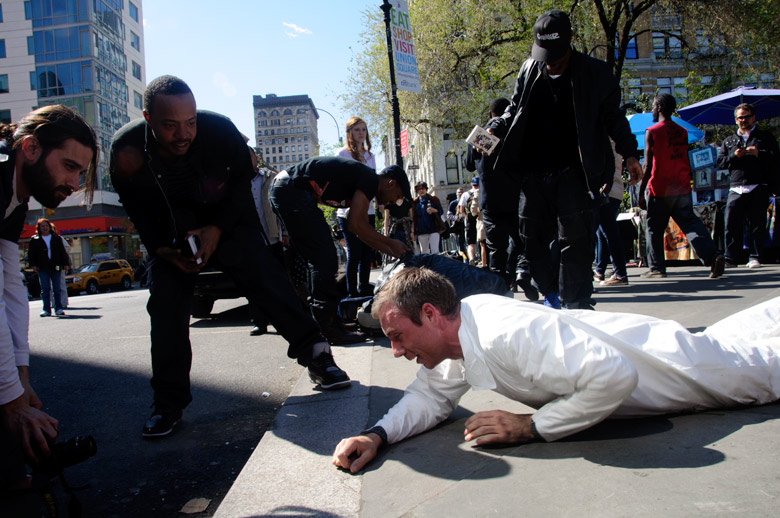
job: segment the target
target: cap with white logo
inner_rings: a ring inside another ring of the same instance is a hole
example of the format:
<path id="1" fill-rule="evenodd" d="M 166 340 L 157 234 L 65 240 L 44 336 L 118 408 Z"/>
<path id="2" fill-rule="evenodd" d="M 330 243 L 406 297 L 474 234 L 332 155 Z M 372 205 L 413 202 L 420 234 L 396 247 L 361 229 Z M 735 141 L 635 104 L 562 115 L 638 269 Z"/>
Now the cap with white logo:
<path id="1" fill-rule="evenodd" d="M 558 10 L 551 10 L 543 14 L 538 18 L 533 27 L 534 37 L 534 43 L 532 47 L 532 57 L 538 61 L 547 62 L 554 61 L 564 56 L 569 46 L 572 33 L 570 20 L 568 15 L 564 11 Z"/>

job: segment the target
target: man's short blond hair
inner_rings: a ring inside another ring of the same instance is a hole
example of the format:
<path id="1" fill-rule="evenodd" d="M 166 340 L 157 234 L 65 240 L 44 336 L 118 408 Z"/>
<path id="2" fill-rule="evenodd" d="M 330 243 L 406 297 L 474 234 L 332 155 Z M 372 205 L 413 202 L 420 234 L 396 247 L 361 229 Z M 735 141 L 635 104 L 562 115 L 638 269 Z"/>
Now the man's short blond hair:
<path id="1" fill-rule="evenodd" d="M 381 289 L 374 299 L 372 307 L 372 316 L 378 319 L 384 307 L 389 303 L 395 305 L 403 315 L 417 325 L 423 324 L 420 317 L 423 304 L 430 303 L 434 306 L 446 317 L 455 318 L 459 311 L 460 304 L 453 284 L 443 276 L 431 270 L 425 268 L 407 267 L 392 277 Z"/>

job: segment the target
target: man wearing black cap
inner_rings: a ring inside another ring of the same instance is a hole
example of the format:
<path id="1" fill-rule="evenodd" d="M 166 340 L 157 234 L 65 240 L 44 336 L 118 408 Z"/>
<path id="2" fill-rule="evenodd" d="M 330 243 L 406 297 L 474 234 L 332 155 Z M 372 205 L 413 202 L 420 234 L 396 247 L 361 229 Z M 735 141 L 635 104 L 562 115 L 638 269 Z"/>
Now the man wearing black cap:
<path id="1" fill-rule="evenodd" d="M 368 202 L 375 197 L 380 205 L 388 205 L 412 198 L 408 179 L 402 168 L 396 165 L 385 168 L 378 175 L 372 168 L 354 160 L 335 157 L 316 157 L 295 165 L 275 176 L 270 196 L 271 202 L 287 230 L 291 243 L 311 265 L 310 302 L 312 314 L 323 332 L 332 344 L 354 343 L 366 337 L 361 333 L 348 332 L 338 320 L 337 311 L 340 298 L 336 283 L 337 261 L 329 226 L 317 204 L 348 208 L 347 228 L 370 247 L 394 257 L 400 257 L 410 250 L 400 241 L 381 235 L 368 223 Z"/>
<path id="2" fill-rule="evenodd" d="M 615 140 L 617 152 L 624 157 L 631 177 L 629 184 L 634 185 L 641 179 L 642 171 L 637 159 L 637 143 L 621 110 L 619 85 L 606 63 L 582 54 L 571 48 L 572 29 L 568 14 L 554 9 L 543 14 L 535 23 L 532 56 L 520 68 L 512 101 L 502 116 L 491 121 L 488 128 L 504 140 L 493 168 L 507 170 L 516 175 L 521 187 L 519 206 L 520 232 L 532 274 L 549 306 L 576 309 L 592 309 L 592 271 L 593 249 L 592 212 L 595 200 L 611 188 L 614 164 L 609 138 Z M 550 243 L 557 238 L 561 249 L 560 276 L 556 275 L 556 266 L 550 259 Z"/>

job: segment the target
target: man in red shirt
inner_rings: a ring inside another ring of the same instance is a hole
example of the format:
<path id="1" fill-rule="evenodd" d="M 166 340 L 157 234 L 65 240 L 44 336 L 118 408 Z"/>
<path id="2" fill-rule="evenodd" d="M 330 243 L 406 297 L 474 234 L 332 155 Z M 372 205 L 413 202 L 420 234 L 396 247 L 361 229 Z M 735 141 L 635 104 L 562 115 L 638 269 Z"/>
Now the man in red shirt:
<path id="1" fill-rule="evenodd" d="M 647 256 L 650 270 L 641 276 L 645 278 L 666 278 L 666 269 L 663 243 L 665 230 L 671 216 L 684 233 L 688 241 L 704 264 L 711 267 L 710 278 L 720 277 L 724 270 L 724 256 L 718 252 L 707 228 L 693 212 L 691 192 L 691 174 L 688 156 L 687 131 L 673 121 L 671 116 L 677 106 L 674 97 L 668 94 L 661 94 L 655 98 L 652 110 L 654 125 L 646 129 L 644 175 L 640 191 L 640 208 L 647 208 Z M 647 202 L 644 198 L 647 187 Z"/>

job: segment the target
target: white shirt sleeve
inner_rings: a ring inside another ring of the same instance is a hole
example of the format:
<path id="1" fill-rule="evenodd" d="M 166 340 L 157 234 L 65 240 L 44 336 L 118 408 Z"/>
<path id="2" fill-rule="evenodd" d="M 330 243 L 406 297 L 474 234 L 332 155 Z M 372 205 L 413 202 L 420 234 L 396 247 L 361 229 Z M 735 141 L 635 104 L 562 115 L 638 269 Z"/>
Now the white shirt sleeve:
<path id="1" fill-rule="evenodd" d="M 29 366 L 28 328 L 29 310 L 26 290 L 23 284 L 19 268 L 18 251 L 18 244 L 0 238 L 0 257 L 2 261 L 2 269 L 0 273 L 0 291 L 3 295 L 0 304 L 0 404 L 5 404 L 21 396 L 24 391 L 19 378 L 17 366 Z"/>
<path id="2" fill-rule="evenodd" d="M 463 380 L 457 380 L 445 379 L 446 370 L 450 367 L 452 361 L 444 361 L 432 370 L 422 367 L 418 372 L 416 380 L 408 386 L 401 400 L 392 407 L 376 425 L 382 427 L 387 434 L 388 443 L 392 444 L 432 428 L 448 417 L 457 406 L 460 398 L 471 387 Z"/>

